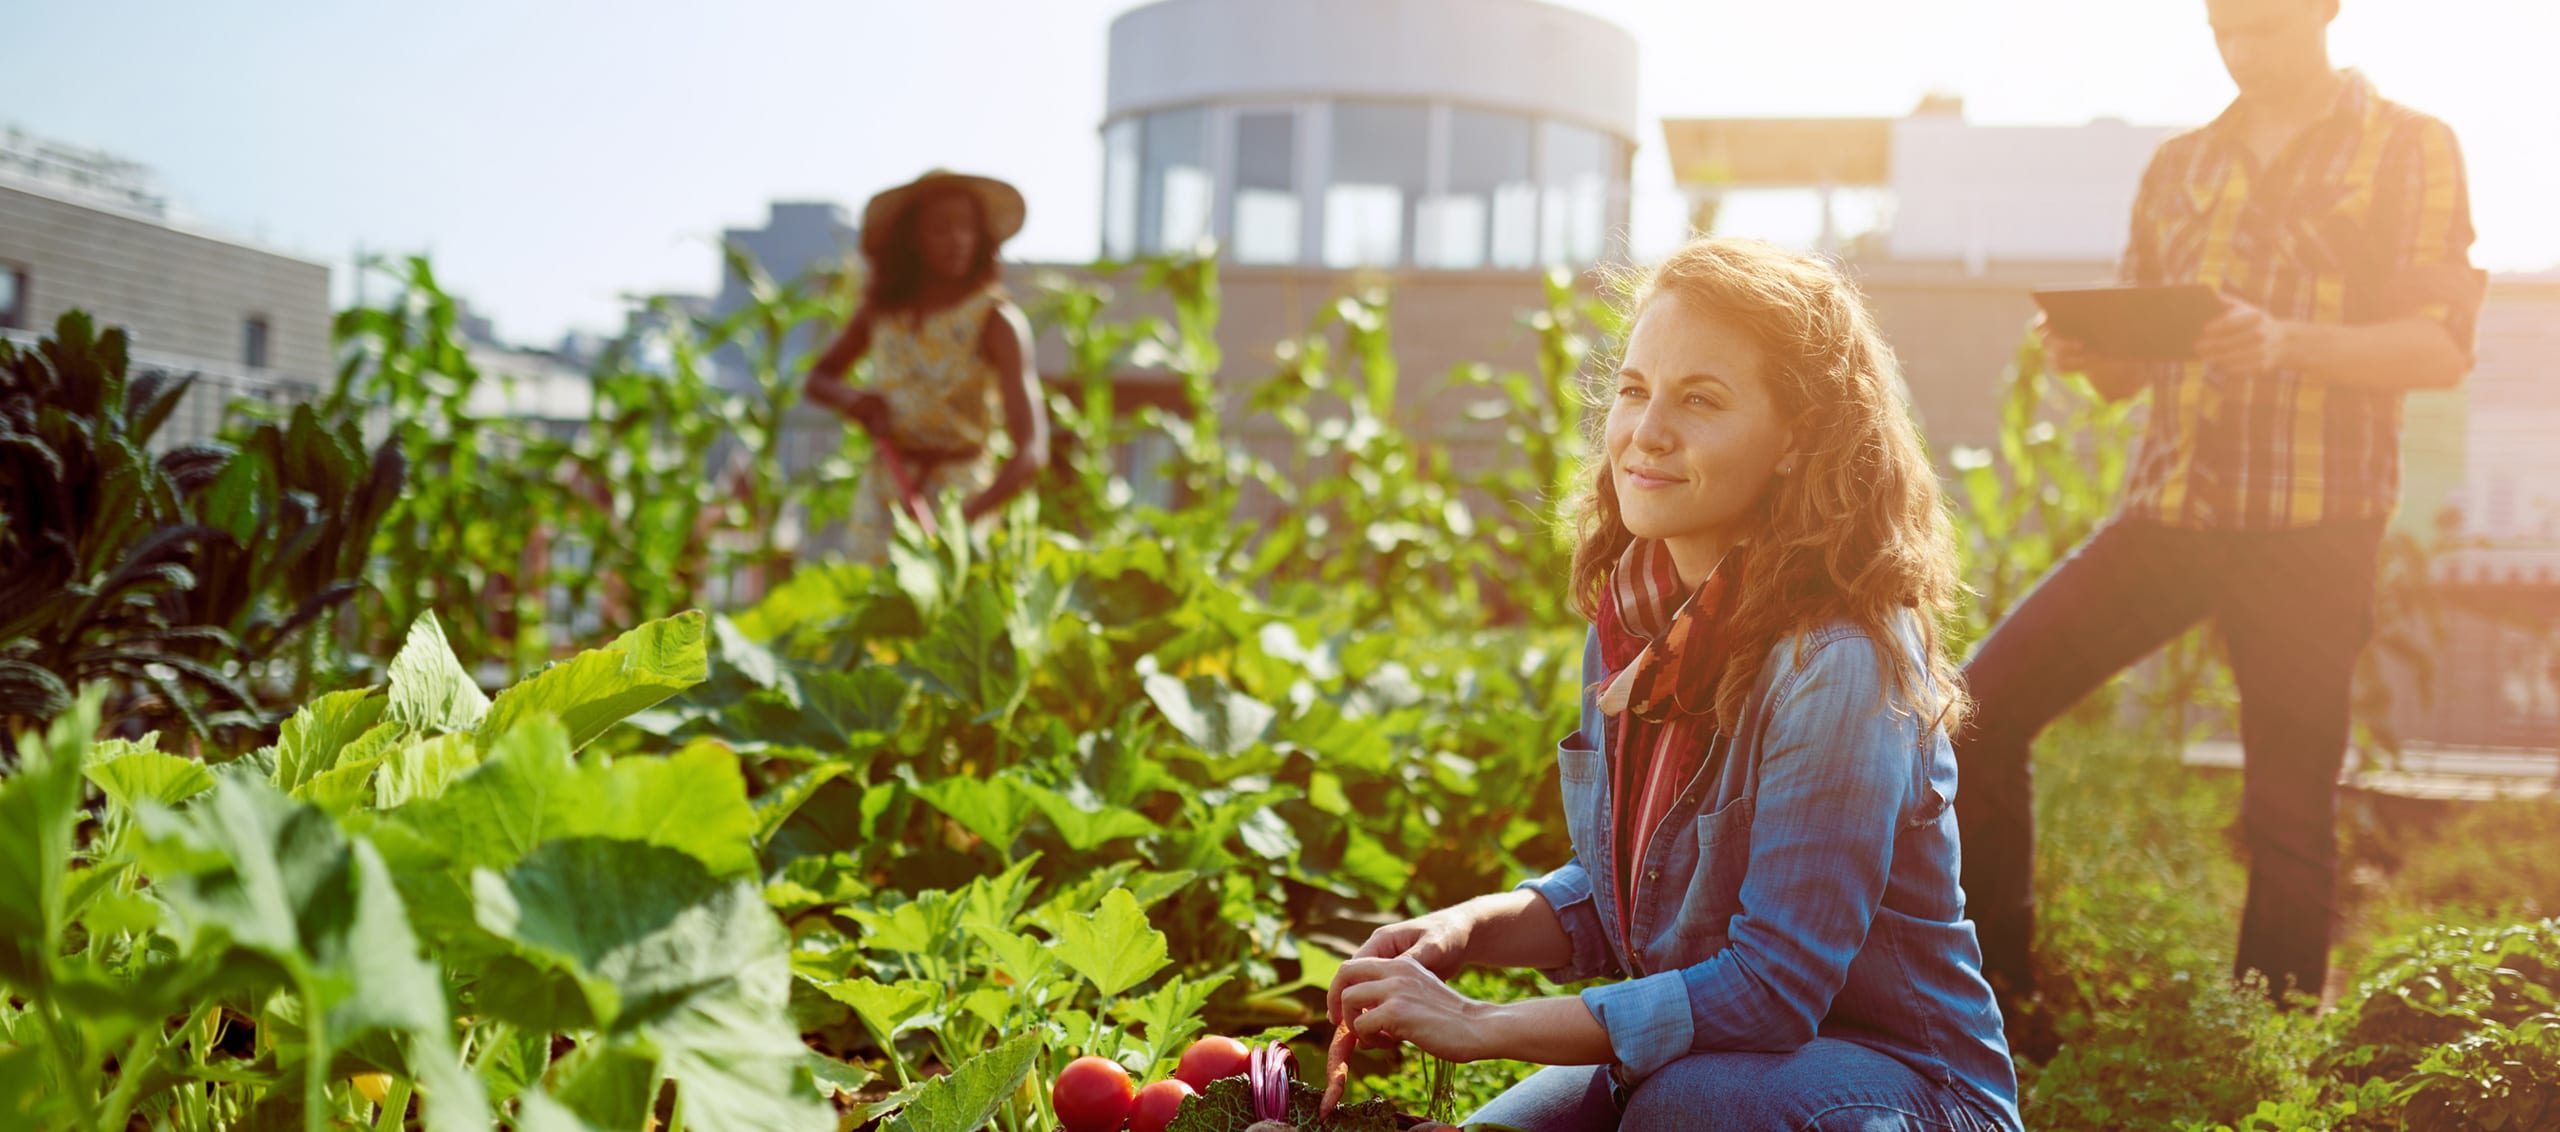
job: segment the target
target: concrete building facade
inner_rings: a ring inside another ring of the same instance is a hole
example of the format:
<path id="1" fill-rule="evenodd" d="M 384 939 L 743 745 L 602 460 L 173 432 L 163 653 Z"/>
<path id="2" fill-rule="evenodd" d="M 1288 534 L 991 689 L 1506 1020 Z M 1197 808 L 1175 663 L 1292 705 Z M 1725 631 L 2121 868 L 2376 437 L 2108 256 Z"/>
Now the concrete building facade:
<path id="1" fill-rule="evenodd" d="M 231 396 L 291 397 L 324 387 L 333 374 L 328 267 L 173 222 L 140 165 L 13 131 L 0 134 L 0 332 L 26 342 L 48 333 L 63 311 L 87 311 L 101 325 L 126 329 L 136 365 L 196 373 L 198 384 L 155 441 L 163 446 L 209 436 L 220 419 L 220 405 Z"/>
<path id="2" fill-rule="evenodd" d="M 42 333 L 66 310 L 78 308 L 128 330 L 137 349 L 200 362 L 211 368 L 313 383 L 330 374 L 328 268 L 323 265 L 173 223 L 136 165 L 43 142 L 14 131 L 0 137 L 0 220 L 0 271 L 9 275 L 11 328 Z"/>
<path id="3" fill-rule="evenodd" d="M 769 279 L 781 283 L 837 271 L 857 252 L 858 230 L 845 206 L 831 201 L 773 201 L 766 222 L 761 228 L 733 228 L 723 230 L 719 288 L 710 299 L 710 316 L 716 321 L 750 305 L 752 298 L 748 280 L 732 269 L 726 254 L 733 249 L 755 263 Z M 751 387 L 746 352 L 732 345 L 717 352 L 713 361 L 723 381 L 734 389 Z M 804 332 L 794 337 L 790 347 L 799 352 L 823 347 Z"/>
<path id="4" fill-rule="evenodd" d="M 1237 266 L 1525 270 L 1552 263 L 1587 265 L 1623 252 L 1632 151 L 1636 141 L 1636 44 L 1630 35 L 1604 20 L 1533 0 L 1163 0 L 1126 12 L 1112 23 L 1103 139 L 1105 167 L 1102 255 L 1111 258 L 1184 250 L 1213 237 Z"/>

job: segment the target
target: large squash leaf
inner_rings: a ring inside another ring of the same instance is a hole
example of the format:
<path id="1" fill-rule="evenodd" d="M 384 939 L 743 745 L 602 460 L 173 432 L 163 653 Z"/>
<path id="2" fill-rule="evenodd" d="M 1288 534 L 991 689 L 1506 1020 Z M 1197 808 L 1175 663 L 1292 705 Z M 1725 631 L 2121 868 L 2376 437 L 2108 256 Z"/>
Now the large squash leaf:
<path id="1" fill-rule="evenodd" d="M 513 944 L 527 960 L 559 970 L 576 981 L 612 1049 L 656 1052 L 660 1072 L 685 1093 L 688 1125 L 713 1132 L 834 1127 L 833 1115 L 808 1082 L 802 1045 L 790 1022 L 788 938 L 752 883 L 716 878 L 699 860 L 678 851 L 632 841 L 571 837 L 543 844 L 503 873 L 482 868 L 473 875 L 474 908 L 482 928 Z"/>
<path id="2" fill-rule="evenodd" d="M 704 615 L 698 611 L 689 612 L 641 625 L 608 644 L 549 667 L 501 693 L 480 726 L 484 735 L 499 735 L 534 714 L 550 714 L 562 720 L 573 748 L 584 746 L 614 724 L 703 681 L 708 675 Z"/>
<path id="3" fill-rule="evenodd" d="M 435 615 L 429 611 L 412 624 L 406 642 L 388 668 L 389 698 L 385 711 L 388 718 L 414 730 L 429 733 L 469 730 L 479 724 L 489 711 L 492 704 L 454 654 Z"/>

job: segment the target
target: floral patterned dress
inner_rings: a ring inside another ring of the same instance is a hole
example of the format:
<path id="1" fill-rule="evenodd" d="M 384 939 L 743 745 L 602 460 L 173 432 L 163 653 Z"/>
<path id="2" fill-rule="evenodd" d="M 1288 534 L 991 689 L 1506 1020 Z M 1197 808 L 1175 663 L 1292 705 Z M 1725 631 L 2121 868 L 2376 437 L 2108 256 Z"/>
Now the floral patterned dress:
<path id="1" fill-rule="evenodd" d="M 887 437 L 919 492 L 932 501 L 954 492 L 967 499 L 993 482 L 997 460 L 989 444 L 1003 420 L 997 373 L 980 348 L 990 313 L 1013 310 L 1001 287 L 991 285 L 949 306 L 924 312 L 895 312 L 879 317 L 872 330 L 872 387 L 887 402 Z M 853 516 L 851 535 L 855 555 L 871 561 L 885 556 L 904 489 L 882 460 L 876 459 Z"/>

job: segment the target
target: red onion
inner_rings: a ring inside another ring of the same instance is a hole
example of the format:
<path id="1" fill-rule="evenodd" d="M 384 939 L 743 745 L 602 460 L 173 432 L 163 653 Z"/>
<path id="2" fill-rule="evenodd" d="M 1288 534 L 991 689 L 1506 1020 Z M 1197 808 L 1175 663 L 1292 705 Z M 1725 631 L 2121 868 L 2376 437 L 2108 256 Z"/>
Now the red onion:
<path id="1" fill-rule="evenodd" d="M 1288 1049 L 1277 1042 L 1256 1047 L 1248 1054 L 1248 1081 L 1254 1114 L 1258 1121 L 1282 1121 L 1286 1119 L 1289 1094 Z"/>

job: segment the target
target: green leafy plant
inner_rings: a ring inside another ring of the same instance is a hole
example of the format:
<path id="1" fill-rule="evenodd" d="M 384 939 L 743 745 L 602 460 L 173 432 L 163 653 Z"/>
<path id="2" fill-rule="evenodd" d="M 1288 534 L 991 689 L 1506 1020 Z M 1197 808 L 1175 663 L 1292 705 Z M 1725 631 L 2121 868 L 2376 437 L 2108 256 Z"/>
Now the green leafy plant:
<path id="1" fill-rule="evenodd" d="M 70 311 L 34 350 L 0 342 L 0 579 L 0 721 L 41 722 L 68 708 L 71 687 L 106 681 L 117 691 L 116 719 L 130 726 L 171 728 L 186 740 L 233 739 L 268 727 L 270 704 L 299 696 L 316 662 L 314 624 L 358 594 L 373 533 L 405 482 L 401 451 L 389 443 L 368 451 L 352 415 L 299 404 L 281 420 L 236 419 L 222 440 L 152 453 L 152 441 L 192 381 L 163 371 L 131 375 L 123 331 L 97 331 L 85 315 Z"/>
<path id="2" fill-rule="evenodd" d="M 1616 316 L 1564 276 L 1549 278 L 1531 372 L 1406 375 L 1394 365 L 1391 295 L 1344 296 L 1246 388 L 1216 350 L 1217 262 L 1188 257 L 1106 269 L 1032 303 L 1072 356 L 1050 407 L 1070 439 L 1034 498 L 984 527 L 906 528 L 880 565 L 811 561 L 806 540 L 857 483 L 863 440 L 831 429 L 813 459 L 789 459 L 799 348 L 844 314 L 841 280 L 751 281 L 754 303 L 716 323 L 661 309 L 660 327 L 600 363 L 589 418 L 553 430 L 474 414 L 481 373 L 430 270 L 410 262 L 392 303 L 340 319 L 348 363 L 334 401 L 268 419 L 243 414 L 225 444 L 283 473 L 237 473 L 225 498 L 284 498 L 359 467 L 344 420 L 373 413 L 416 465 L 370 535 L 287 501 L 223 512 L 240 572 L 281 577 L 285 548 L 348 539 L 302 566 L 360 564 L 370 588 L 289 639 L 293 713 L 272 733 L 167 745 L 127 700 L 62 696 L 0 784 L 0 1122 L 50 1126 L 811 1127 L 1054 1129 L 1051 1082 L 1085 1055 L 1160 1081 L 1199 1034 L 1288 1043 L 1315 1022 L 1340 956 L 1379 922 L 1503 887 L 1569 854 L 1545 744 L 1572 724 L 1583 629 L 1555 585 L 1572 551 L 1553 520 L 1585 469 L 1585 367 Z M 2192 729 L 2149 702 L 2154 735 L 2117 728 L 2122 694 L 2057 730 L 2044 752 L 2046 971 L 2065 1053 L 2025 1072 L 2033 1127 L 2328 1127 L 2537 1118 L 2550 1032 L 2508 978 L 2541 944 L 2487 956 L 2396 935 L 2448 907 L 2499 925 L 2535 915 L 2539 870 L 2426 836 L 2393 843 L 2375 898 L 2385 1000 L 2327 1017 L 2279 1012 L 2225 975 L 2240 873 L 2218 848 L 2235 784 L 2178 774 L 2162 744 Z M 1985 626 L 2106 513 L 2129 422 L 2029 351 L 2012 374 L 2000 449 L 1958 458 L 1955 488 Z M 1475 1111 L 1529 1068 L 1364 1052 L 1352 1122 Z M 1515 457 L 1477 468 L 1419 427 L 1418 405 L 1456 405 Z M 299 575 L 223 631 L 264 641 L 294 613 Z M 1466 972 L 1458 988 L 1482 999 L 1554 993 L 1532 973 Z M 2194 643 L 2194 679 L 2149 694 L 2211 700 L 2210 643 Z M 1118 383 L 1136 369 L 1173 390 L 1132 411 Z M 1183 1119 L 1245 1118 L 1216 1081 Z M 722 388 L 708 358 L 739 356 L 753 388 Z M 1169 487 L 1168 507 L 1132 505 L 1150 476 Z M 1114 287 L 1164 313 L 1123 318 Z M 1268 498 L 1274 518 L 1238 523 L 1239 504 Z"/>

